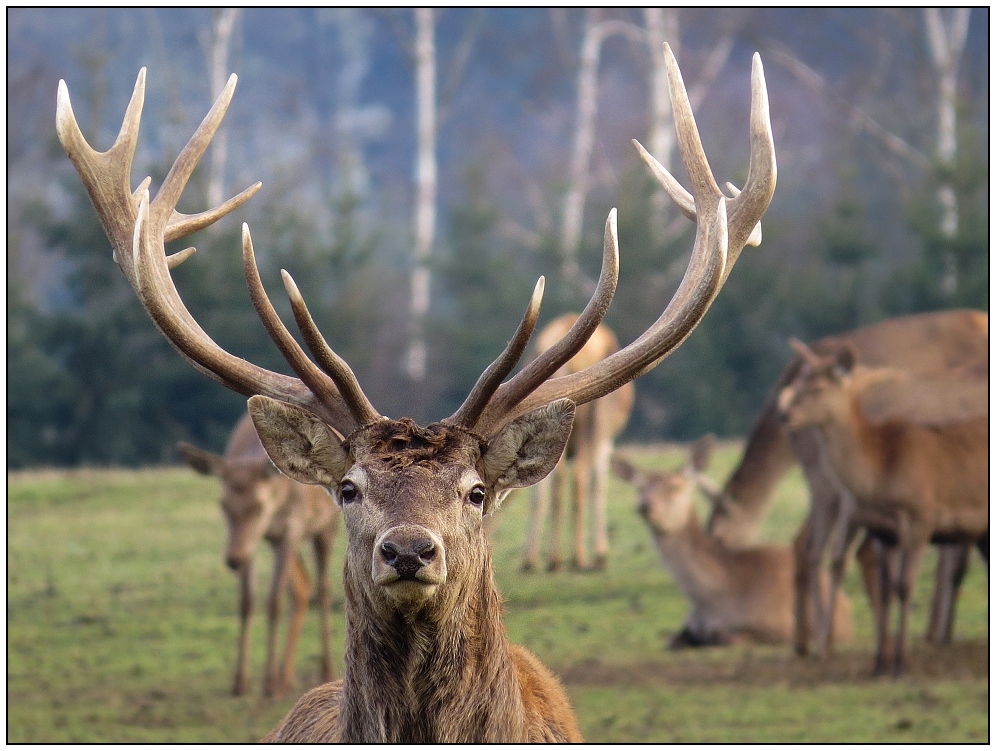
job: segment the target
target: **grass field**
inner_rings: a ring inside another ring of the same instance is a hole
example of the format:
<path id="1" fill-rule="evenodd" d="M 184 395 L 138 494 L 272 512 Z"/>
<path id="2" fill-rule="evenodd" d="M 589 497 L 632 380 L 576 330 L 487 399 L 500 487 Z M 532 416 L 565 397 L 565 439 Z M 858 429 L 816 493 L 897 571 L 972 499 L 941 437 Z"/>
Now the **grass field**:
<path id="1" fill-rule="evenodd" d="M 240 699 L 229 696 L 238 627 L 236 581 L 222 562 L 224 532 L 216 482 L 185 469 L 154 469 L 138 471 L 8 472 L 7 551 L 7 742 L 250 742 L 267 733 L 318 675 L 318 636 L 313 614 L 309 615 L 298 656 L 298 689 L 281 701 L 264 700 L 259 692 L 265 625 L 261 612 L 255 620 L 252 693 Z M 610 515 L 613 549 L 608 572 L 521 575 L 518 571 L 528 500 L 522 493 L 507 500 L 493 538 L 499 586 L 507 600 L 506 624 L 511 639 L 531 648 L 562 677 L 574 703 L 586 740 L 604 742 L 987 742 L 989 738 L 989 620 L 987 572 L 974 552 L 959 604 L 954 646 L 936 649 L 922 642 L 935 558 L 931 552 L 923 568 L 913 610 L 912 670 L 901 680 L 871 679 L 871 615 L 854 569 L 845 585 L 855 604 L 856 639 L 827 664 L 793 658 L 788 647 L 719 648 L 670 653 L 664 641 L 681 623 L 687 607 L 658 561 L 629 488 L 613 480 Z M 806 497 L 800 474 L 794 472 L 781 486 L 763 533 L 768 540 L 789 541 L 805 512 Z M 644 466 L 675 466 L 681 459 L 676 448 L 631 451 Z M 338 576 L 334 579 L 334 651 L 341 665 L 344 620 Z M 735 446 L 720 449 L 710 475 L 723 480 L 737 456 Z M 268 575 L 269 549 L 260 551 L 257 570 Z M 339 573 L 344 540 L 339 539 L 334 572 Z M 259 576 L 261 599 L 268 576 Z"/>

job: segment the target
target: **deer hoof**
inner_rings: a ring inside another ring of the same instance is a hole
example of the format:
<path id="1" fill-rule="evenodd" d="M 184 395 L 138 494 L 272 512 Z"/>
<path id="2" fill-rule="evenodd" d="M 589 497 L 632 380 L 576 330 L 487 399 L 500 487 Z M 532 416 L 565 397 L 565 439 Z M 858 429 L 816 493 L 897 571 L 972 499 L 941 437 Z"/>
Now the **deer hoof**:
<path id="1" fill-rule="evenodd" d="M 593 570 L 598 571 L 605 571 L 607 568 L 607 556 L 604 554 L 600 554 L 595 557 L 593 564 Z"/>

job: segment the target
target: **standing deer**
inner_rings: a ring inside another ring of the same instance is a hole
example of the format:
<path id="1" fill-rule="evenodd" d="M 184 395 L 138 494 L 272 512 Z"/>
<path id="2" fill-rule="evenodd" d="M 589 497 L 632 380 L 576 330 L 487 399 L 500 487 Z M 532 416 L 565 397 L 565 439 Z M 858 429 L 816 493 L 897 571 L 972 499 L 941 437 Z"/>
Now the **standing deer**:
<path id="1" fill-rule="evenodd" d="M 618 455 L 612 457 L 612 469 L 623 480 L 636 488 L 639 498 L 637 509 L 649 528 L 663 563 L 671 573 L 676 586 L 691 603 L 692 609 L 679 632 L 671 637 L 668 645 L 670 649 L 744 643 L 787 643 L 791 638 L 793 626 L 793 554 L 788 546 L 772 545 L 731 548 L 704 530 L 695 511 L 693 497 L 697 487 L 710 496 L 719 490 L 705 474 L 714 443 L 712 436 L 706 436 L 691 447 L 687 463 L 678 471 L 655 471 L 639 469 Z M 846 642 L 852 635 L 851 604 L 842 591 L 838 591 L 833 626 L 835 639 Z M 824 572 L 822 584 L 826 591 L 828 578 Z"/>
<path id="2" fill-rule="evenodd" d="M 581 571 L 591 567 L 588 552 L 588 515 L 591 511 L 594 536 L 594 569 L 605 569 L 608 556 L 607 491 L 609 463 L 614 440 L 625 427 L 634 403 L 635 389 L 631 381 L 600 399 L 577 407 L 573 428 L 564 458 L 549 476 L 535 486 L 522 570 L 531 571 L 538 567 L 544 517 L 552 510 L 549 537 L 548 569 L 554 571 L 561 567 L 561 529 L 567 509 L 563 497 L 569 483 L 567 459 L 573 459 L 574 491 L 572 495 L 574 514 L 574 566 Z M 601 323 L 583 348 L 554 375 L 558 377 L 581 371 L 619 350 L 618 340 L 608 327 Z M 578 319 L 577 314 L 564 314 L 547 325 L 537 336 L 535 350 L 537 355 L 553 346 L 564 337 Z"/>
<path id="3" fill-rule="evenodd" d="M 779 391 L 792 379 L 802 365 L 802 359 L 796 356 L 783 370 L 752 429 L 740 461 L 715 501 L 706 529 L 732 545 L 752 544 L 777 482 L 797 462 L 801 465 L 811 493 L 810 513 L 795 542 L 796 560 L 796 616 L 795 651 L 801 655 L 807 654 L 810 638 L 810 613 L 816 613 L 817 655 L 828 656 L 831 645 L 827 604 L 819 597 L 815 586 L 825 550 L 834 530 L 842 525 L 840 482 L 833 473 L 817 430 L 810 428 L 789 431 L 779 418 L 776 402 Z M 903 316 L 817 341 L 810 346 L 814 351 L 825 354 L 846 343 L 852 347 L 863 365 L 912 368 L 925 373 L 942 372 L 962 365 L 988 361 L 988 314 L 976 311 L 958 310 Z M 951 543 L 941 544 L 927 639 L 940 643 L 950 642 L 957 591 L 966 568 L 969 545 Z M 861 545 L 857 556 L 874 606 L 878 560 L 873 541 Z M 810 599 L 817 603 L 814 610 L 807 603 Z"/>
<path id="4" fill-rule="evenodd" d="M 892 673 L 899 674 L 905 670 L 905 649 L 912 589 L 923 553 L 930 541 L 975 542 L 988 561 L 988 363 L 931 375 L 889 368 L 868 368 L 857 364 L 854 349 L 846 344 L 827 356 L 820 356 L 795 339 L 791 344 L 804 361 L 793 379 L 781 390 L 776 404 L 782 418 L 789 428 L 816 427 L 826 442 L 826 453 L 849 498 L 848 523 L 836 546 L 831 581 L 831 594 L 839 586 L 847 547 L 858 528 L 866 528 L 874 537 L 895 543 L 895 555 L 881 555 L 881 601 L 876 614 L 876 675 L 886 671 L 888 659 L 887 619 L 892 593 L 898 596 L 900 611 L 892 658 Z"/>
<path id="5" fill-rule="evenodd" d="M 526 348 L 538 317 L 544 282 L 540 278 L 521 323 L 504 350 L 484 372 L 454 415 L 426 426 L 378 414 L 347 364 L 326 345 L 289 273 L 282 272 L 294 316 L 313 361 L 284 326 L 262 288 L 247 226 L 242 234 L 245 273 L 253 306 L 297 377 L 274 373 L 235 357 L 215 344 L 188 313 L 171 279 L 170 268 L 190 257 L 190 250 L 166 257 L 164 243 L 210 224 L 248 199 L 259 184 L 204 214 L 185 216 L 174 207 L 195 165 L 219 125 L 235 88 L 234 76 L 171 169 L 155 199 L 150 201 L 147 181 L 132 193 L 129 177 L 144 93 L 145 73 L 141 72 L 118 139 L 108 152 L 96 153 L 85 141 L 73 116 L 65 83 L 60 83 L 57 125 L 60 139 L 80 175 L 114 249 L 114 257 L 156 326 L 191 364 L 227 387 L 249 396 L 249 411 L 266 451 L 279 469 L 294 480 L 324 487 L 342 508 L 347 538 L 343 580 L 347 628 L 343 678 L 307 692 L 264 741 L 475 742 L 581 741 L 581 736 L 563 686 L 533 654 L 507 641 L 483 523 L 512 489 L 533 485 L 553 470 L 568 440 L 576 406 L 600 398 L 656 366 L 685 340 L 708 309 L 747 242 L 759 239 L 759 221 L 770 202 L 777 177 L 763 69 L 758 55 L 753 59 L 750 164 L 744 191 L 729 199 L 718 189 L 703 151 L 676 61 L 665 45 L 676 130 L 693 192 L 689 193 L 637 143 L 641 156 L 679 206 L 697 225 L 688 271 L 661 317 L 628 347 L 580 372 L 558 378 L 550 377 L 583 347 L 604 316 L 618 281 L 618 252 L 615 209 L 606 222 L 601 273 L 591 300 L 566 336 L 503 383 Z"/>
<path id="6" fill-rule="evenodd" d="M 315 558 L 322 649 L 321 664 L 322 683 L 333 678 L 331 651 L 331 596 L 328 567 L 340 516 L 330 498 L 319 488 L 296 483 L 278 472 L 265 452 L 250 418 L 247 413 L 238 422 L 227 444 L 224 455 L 214 454 L 182 441 L 176 446 L 188 464 L 199 473 L 218 477 L 222 483 L 221 504 L 229 532 L 225 556 L 226 564 L 238 574 L 240 583 L 240 631 L 233 694 L 237 696 L 247 693 L 250 628 L 254 607 L 253 576 L 253 554 L 258 543 L 265 538 L 274 551 L 274 569 L 267 605 L 268 627 L 263 689 L 264 696 L 280 696 L 293 686 L 295 654 L 311 594 L 311 583 L 298 549 L 304 541 L 311 541 Z M 276 657 L 278 624 L 281 616 L 282 598 L 289 586 L 292 608 L 282 663 L 278 673 Z"/>

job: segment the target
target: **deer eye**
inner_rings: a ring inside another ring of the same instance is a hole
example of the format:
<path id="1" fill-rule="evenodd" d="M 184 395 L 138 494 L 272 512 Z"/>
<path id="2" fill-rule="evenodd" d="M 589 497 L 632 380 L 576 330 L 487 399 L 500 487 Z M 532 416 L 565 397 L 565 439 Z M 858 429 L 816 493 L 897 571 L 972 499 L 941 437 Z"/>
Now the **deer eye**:
<path id="1" fill-rule="evenodd" d="M 359 496 L 359 492 L 354 483 L 348 480 L 344 480 L 340 486 L 340 496 L 343 502 L 346 503 L 352 502 L 357 500 Z"/>
<path id="2" fill-rule="evenodd" d="M 467 497 L 468 502 L 476 506 L 482 506 L 486 498 L 486 489 L 481 485 L 475 485 L 470 491 Z"/>

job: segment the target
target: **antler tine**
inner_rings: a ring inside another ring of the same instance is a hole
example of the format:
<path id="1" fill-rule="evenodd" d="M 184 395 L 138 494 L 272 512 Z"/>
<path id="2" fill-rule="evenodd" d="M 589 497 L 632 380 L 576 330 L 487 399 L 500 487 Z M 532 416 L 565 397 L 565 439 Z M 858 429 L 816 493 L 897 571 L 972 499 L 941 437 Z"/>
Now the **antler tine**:
<path id="1" fill-rule="evenodd" d="M 256 263 L 248 225 L 244 223 L 242 228 L 243 264 L 248 290 L 254 307 L 265 328 L 285 359 L 301 380 L 321 402 L 337 412 L 335 421 L 330 423 L 345 435 L 378 417 L 377 413 L 366 403 L 373 417 L 363 412 L 357 414 L 353 407 L 337 388 L 338 383 L 325 374 L 310 360 L 284 325 L 272 305 L 263 287 Z"/>
<path id="2" fill-rule="evenodd" d="M 665 44 L 664 51 L 678 143 L 689 178 L 697 231 L 688 268 L 677 291 L 660 318 L 632 344 L 602 361 L 580 372 L 546 381 L 519 401 L 506 403 L 503 410 L 488 414 L 490 428 L 505 424 L 519 415 L 560 398 L 569 398 L 580 404 L 600 397 L 655 367 L 688 336 L 708 309 L 725 280 L 745 243 L 760 238 L 758 224 L 772 197 L 776 179 L 775 158 L 763 71 L 758 54 L 754 56 L 752 75 L 751 136 L 750 168 L 744 190 L 731 199 L 725 198 L 716 183 L 704 152 L 678 66 L 669 46 Z M 675 188 L 676 182 L 668 175 L 662 182 L 682 210 L 688 213 L 688 192 Z M 658 177 L 668 173 L 652 159 L 647 162 Z"/>
<path id="3" fill-rule="evenodd" d="M 340 417 L 336 410 L 320 400 L 301 380 L 266 370 L 230 354 L 216 344 L 200 327 L 185 308 L 173 283 L 166 258 L 161 251 L 161 244 L 151 242 L 150 209 L 149 195 L 147 189 L 140 197 L 133 237 L 133 248 L 130 254 L 131 281 L 134 291 L 155 325 L 180 354 L 199 371 L 228 388 L 248 396 L 262 393 L 299 406 L 321 417 L 334 426 Z"/>
<path id="4" fill-rule="evenodd" d="M 760 242 L 759 221 L 772 199 L 776 184 L 777 168 L 767 92 L 762 63 L 759 54 L 755 53 L 752 58 L 750 127 L 751 131 L 750 159 L 747 179 L 742 192 L 731 201 L 729 211 L 731 258 L 729 264 L 731 269 L 744 245 L 751 244 L 751 239 Z"/>
<path id="5" fill-rule="evenodd" d="M 311 362 L 282 325 L 270 306 L 259 301 L 262 286 L 255 268 L 248 231 L 244 227 L 244 250 L 248 255 L 247 282 L 263 321 L 300 379 L 263 369 L 226 352 L 209 337 L 188 312 L 173 283 L 169 271 L 194 253 L 193 247 L 166 257 L 165 243 L 206 227 L 245 203 L 260 187 L 259 182 L 213 209 L 185 216 L 174 208 L 195 167 L 219 127 L 232 98 L 237 80 L 234 75 L 175 161 L 154 200 L 149 197 L 149 177 L 133 192 L 130 187 L 130 175 L 144 100 L 146 73 L 144 67 L 139 73 L 118 137 L 108 152 L 97 152 L 88 145 L 75 119 L 65 81 L 59 83 L 56 126 L 61 141 L 79 173 L 114 251 L 114 257 L 151 319 L 172 345 L 199 371 L 231 389 L 248 396 L 262 394 L 301 407 L 345 434 L 360 426 L 331 379 Z"/>
<path id="6" fill-rule="evenodd" d="M 683 279 L 668 306 L 655 323 L 626 348 L 579 372 L 545 381 L 530 394 L 497 418 L 494 425 L 495 429 L 532 410 L 561 398 L 569 398 L 579 405 L 601 397 L 654 368 L 689 336 L 721 288 L 727 258 L 726 199 L 721 197 L 711 218 L 704 217 L 701 211 L 691 259 Z"/>
<path id="7" fill-rule="evenodd" d="M 603 242 L 602 268 L 594 293 L 580 316 L 564 337 L 552 347 L 544 351 L 510 380 L 499 387 L 477 420 L 476 429 L 483 433 L 490 431 L 501 419 L 501 415 L 507 412 L 552 375 L 582 349 L 603 319 L 614 295 L 618 282 L 619 258 L 616 209 L 612 209 L 606 221 Z"/>
<path id="8" fill-rule="evenodd" d="M 364 394 L 355 375 L 347 363 L 330 347 L 317 327 L 295 282 L 287 271 L 281 270 L 282 277 L 298 327 L 309 349 L 312 353 L 317 363 L 333 380 L 346 405 L 360 426 L 367 425 L 377 420 L 381 417 Z"/>
<path id="9" fill-rule="evenodd" d="M 545 278 L 540 276 L 524 315 L 514 335 L 502 353 L 482 374 L 462 405 L 446 422 L 470 428 L 474 426 L 496 390 L 521 357 L 535 328 L 545 287 Z"/>
<path id="10" fill-rule="evenodd" d="M 110 241 L 115 262 L 119 264 L 130 256 L 134 219 L 137 208 L 130 189 L 130 176 L 144 102 L 146 69 L 142 68 L 139 73 L 118 134 L 111 148 L 104 152 L 98 152 L 90 146 L 82 134 L 74 114 L 66 83 L 61 79 L 58 86 L 56 124 L 58 137 L 79 175 Z"/>

